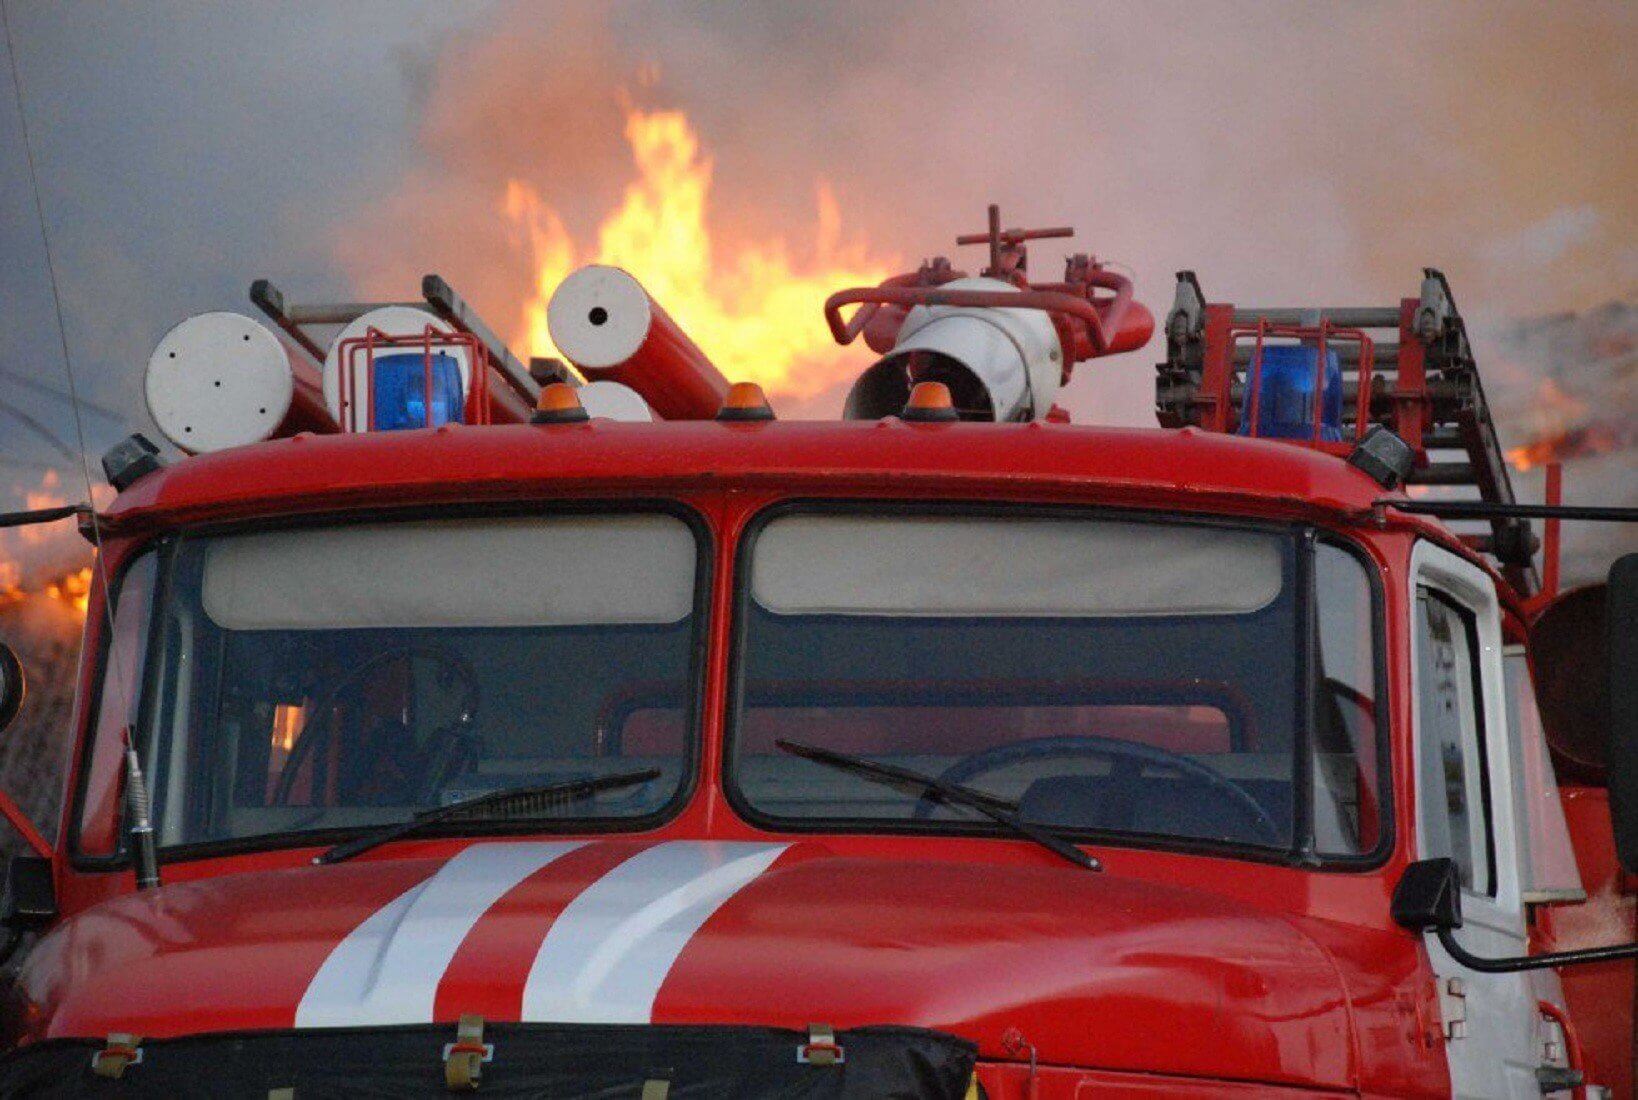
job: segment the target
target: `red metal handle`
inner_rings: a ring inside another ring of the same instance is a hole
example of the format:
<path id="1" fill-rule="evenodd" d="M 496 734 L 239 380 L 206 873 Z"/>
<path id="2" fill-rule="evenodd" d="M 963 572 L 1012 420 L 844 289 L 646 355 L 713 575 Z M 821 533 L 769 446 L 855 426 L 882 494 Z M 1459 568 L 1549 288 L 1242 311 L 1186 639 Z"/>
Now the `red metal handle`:
<path id="1" fill-rule="evenodd" d="M 1091 335 L 1094 347 L 1099 353 L 1109 346 L 1104 319 L 1089 299 L 1060 290 L 989 291 L 932 287 L 897 287 L 885 286 L 848 289 L 829 296 L 825 305 L 826 319 L 835 340 L 842 345 L 852 343 L 869 319 L 865 309 L 884 305 L 989 308 L 1038 309 L 1051 314 L 1062 314 L 1085 323 Z M 854 303 L 864 306 L 849 321 L 842 318 L 841 309 Z"/>

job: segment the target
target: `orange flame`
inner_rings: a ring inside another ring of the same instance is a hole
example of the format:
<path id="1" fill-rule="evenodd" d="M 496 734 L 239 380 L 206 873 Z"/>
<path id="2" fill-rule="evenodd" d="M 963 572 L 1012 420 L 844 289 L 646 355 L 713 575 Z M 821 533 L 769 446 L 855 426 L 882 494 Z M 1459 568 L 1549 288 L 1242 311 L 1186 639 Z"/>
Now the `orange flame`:
<path id="1" fill-rule="evenodd" d="M 49 596 L 73 607 L 83 618 L 88 608 L 92 571 L 90 567 L 84 567 L 67 574 L 46 585 L 44 591 Z"/>
<path id="2" fill-rule="evenodd" d="M 1507 462 L 1522 472 L 1556 461 L 1614 452 L 1635 442 L 1632 429 L 1604 419 L 1587 419 L 1588 405 L 1577 397 L 1567 393 L 1550 377 L 1538 386 L 1531 411 L 1536 427 L 1534 438 L 1527 444 L 1506 451 Z"/>
<path id="3" fill-rule="evenodd" d="M 1573 458 L 1612 453 L 1626 445 L 1621 432 L 1613 425 L 1596 421 L 1565 431 L 1538 438 L 1523 446 L 1509 449 L 1506 453 L 1508 461 L 1521 472 L 1554 462 Z"/>
<path id="4" fill-rule="evenodd" d="M 559 216 L 526 181 L 509 180 L 502 208 L 529 252 L 536 274 L 532 297 L 525 303 L 518 345 L 535 356 L 559 356 L 546 326 L 546 304 L 561 280 L 582 264 L 596 262 L 619 266 L 634 274 L 731 381 L 755 381 L 771 392 L 797 398 L 812 397 L 849 373 L 848 352 L 832 343 L 820 309 L 827 295 L 842 287 L 877 284 L 897 265 L 889 258 L 872 257 L 861 244 L 842 244 L 840 211 L 827 184 L 818 182 L 813 264 L 795 262 L 782 238 L 746 244 L 726 260 L 717 256 L 707 218 L 714 162 L 701 153 L 698 136 L 683 112 L 627 110 L 625 132 L 639 176 L 627 186 L 621 205 L 601 222 L 596 249 L 578 250 Z"/>

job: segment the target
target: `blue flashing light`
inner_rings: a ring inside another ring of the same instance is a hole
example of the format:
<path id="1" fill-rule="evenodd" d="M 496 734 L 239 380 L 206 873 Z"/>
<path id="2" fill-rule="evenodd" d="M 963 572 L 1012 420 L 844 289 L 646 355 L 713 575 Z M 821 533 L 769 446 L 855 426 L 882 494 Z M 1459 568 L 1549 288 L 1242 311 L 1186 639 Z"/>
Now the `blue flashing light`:
<path id="1" fill-rule="evenodd" d="M 375 430 L 413 429 L 429 426 L 427 410 L 426 352 L 415 351 L 376 355 L 373 360 L 372 381 Z M 464 403 L 459 365 L 453 356 L 443 352 L 434 352 L 431 357 L 432 377 L 431 393 L 432 407 L 431 427 L 451 422 L 463 423 Z"/>
<path id="2" fill-rule="evenodd" d="M 1248 381 L 1238 434 L 1274 438 L 1311 439 L 1315 437 L 1313 421 L 1314 389 L 1318 348 L 1304 345 L 1270 345 L 1264 344 L 1260 368 Z M 1342 408 L 1343 384 L 1340 360 L 1335 350 L 1327 349 L 1319 440 L 1339 442 L 1342 438 Z M 1249 417 L 1254 393 L 1260 389 L 1256 396 L 1258 422 L 1254 433 Z"/>

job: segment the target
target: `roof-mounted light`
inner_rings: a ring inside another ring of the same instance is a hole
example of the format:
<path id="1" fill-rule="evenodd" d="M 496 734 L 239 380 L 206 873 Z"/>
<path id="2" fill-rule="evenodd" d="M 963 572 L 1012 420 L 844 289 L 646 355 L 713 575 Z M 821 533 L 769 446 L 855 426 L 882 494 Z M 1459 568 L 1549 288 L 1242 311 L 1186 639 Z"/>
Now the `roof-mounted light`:
<path id="1" fill-rule="evenodd" d="M 911 391 L 901 415 L 903 421 L 930 423 L 953 422 L 959 419 L 949 387 L 943 382 L 925 381 L 916 384 Z"/>
<path id="2" fill-rule="evenodd" d="M 573 387 L 565 383 L 554 383 L 542 388 L 537 400 L 536 409 L 531 419 L 532 424 L 543 425 L 587 422 L 590 418 Z"/>
<path id="3" fill-rule="evenodd" d="M 775 420 L 775 415 L 761 387 L 754 382 L 739 382 L 731 386 L 721 407 L 716 415 L 716 420 L 731 422 L 758 422 Z"/>

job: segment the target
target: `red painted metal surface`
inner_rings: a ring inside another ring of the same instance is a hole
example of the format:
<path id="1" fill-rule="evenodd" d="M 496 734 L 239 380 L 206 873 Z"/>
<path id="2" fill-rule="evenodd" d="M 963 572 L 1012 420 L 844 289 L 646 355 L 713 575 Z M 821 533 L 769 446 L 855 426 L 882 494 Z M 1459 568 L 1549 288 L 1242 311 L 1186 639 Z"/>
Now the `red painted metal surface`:
<path id="1" fill-rule="evenodd" d="M 729 382 L 705 354 L 657 302 L 649 298 L 651 319 L 647 334 L 637 350 L 625 361 L 615 366 L 597 369 L 576 365 L 587 377 L 618 382 L 635 390 L 644 398 L 658 416 L 666 420 L 706 420 L 715 416 L 728 392 Z"/>
<path id="2" fill-rule="evenodd" d="M 303 432 L 329 433 L 339 431 L 339 426 L 329 409 L 325 399 L 322 374 L 307 356 L 281 339 L 289 363 L 293 384 L 292 403 L 284 420 L 272 434 L 276 437 L 284 437 Z"/>
<path id="3" fill-rule="evenodd" d="M 1564 786 L 1560 792 L 1587 901 L 1575 906 L 1545 906 L 1538 912 L 1533 947 L 1544 952 L 1627 941 L 1638 938 L 1638 911 L 1632 881 L 1621 869 L 1616 857 L 1610 823 L 1608 791 L 1603 787 Z M 1579 1039 L 1588 1079 L 1611 1089 L 1614 1096 L 1633 1096 L 1635 1055 L 1634 1010 L 1638 987 L 1632 962 L 1611 962 L 1566 968 L 1560 972 L 1568 1014 Z"/>
<path id="4" fill-rule="evenodd" d="M 1544 601 L 1549 601 L 1558 595 L 1560 584 L 1561 554 L 1561 520 L 1551 517 L 1544 522 L 1542 561 L 1542 588 L 1539 596 Z M 1546 504 L 1554 506 L 1563 503 L 1563 464 L 1557 461 L 1546 464 L 1544 498 Z"/>
<path id="5" fill-rule="evenodd" d="M 1373 526 L 1374 483 L 1332 457 L 1281 444 L 1199 432 L 987 425 L 882 424 L 701 424 L 463 428 L 292 439 L 182 462 L 124 492 L 109 512 L 111 569 L 151 530 L 176 521 L 321 511 L 390 498 L 397 503 L 676 494 L 708 519 L 716 560 L 704 703 L 701 783 L 680 815 L 656 834 L 597 841 L 496 904 L 458 953 L 436 989 L 439 1020 L 477 1009 L 494 1019 L 516 1018 L 526 967 L 549 919 L 601 873 L 657 843 L 670 840 L 787 841 L 793 846 L 763 875 L 716 912 L 683 949 L 654 1003 L 656 1020 L 848 1025 L 887 1020 L 946 1028 L 980 1042 L 996 1097 L 1030 1095 L 1009 1030 L 1024 1036 L 1039 1060 L 1035 1096 L 1187 1095 L 1186 1088 L 1253 1093 L 1277 1087 L 1416 1095 L 1449 1094 L 1442 1046 L 1429 1039 L 1431 972 L 1418 940 L 1391 925 L 1386 901 L 1409 852 L 1404 828 L 1393 856 L 1378 870 L 1343 875 L 1140 849 L 1099 849 L 1108 872 L 1090 876 L 1012 840 L 870 836 L 771 837 L 738 818 L 723 798 L 721 736 L 728 681 L 735 539 L 758 508 L 789 495 L 870 495 L 1068 501 L 1309 518 L 1361 534 L 1387 585 L 1399 585 L 1418 521 Z M 128 1029 L 154 1036 L 241 1027 L 290 1027 L 303 990 L 342 937 L 465 846 L 458 840 L 403 841 L 340 867 L 310 867 L 310 848 L 168 864 L 161 891 L 134 893 L 129 872 L 80 872 L 59 862 L 59 895 L 69 919 L 30 957 L 21 988 L 27 1002 L 5 1014 L 34 1037 Z M 1409 673 L 1403 610 L 1388 625 L 1390 676 Z M 1409 699 L 1393 699 L 1394 753 L 1409 753 Z M 1400 770 L 1393 790 L 1399 821 L 1410 819 L 1411 780 Z M 220 981 L 224 965 L 255 980 Z M 702 490 L 697 469 L 723 471 Z"/>
<path id="6" fill-rule="evenodd" d="M 683 948 L 654 1001 L 654 1022 L 758 1023 L 801 1028 L 817 1018 L 844 1028 L 887 1020 L 945 1029 L 977 1041 L 987 1059 L 1012 1060 L 1005 1034 L 1020 1032 L 1044 1065 L 1330 1088 L 1352 1088 L 1363 1066 L 1395 1061 L 1401 1080 L 1437 1085 L 1440 1051 L 1411 1059 L 1384 1038 L 1417 1025 L 1416 1007 L 1392 991 L 1418 975 L 1421 961 L 1415 938 L 1381 929 L 1333 927 L 1289 915 L 1316 891 L 1329 907 L 1352 904 L 1352 889 L 1316 890 L 1304 871 L 1111 849 L 1107 874 L 1087 874 L 1015 842 L 820 836 L 799 840 L 766 872 L 714 914 Z M 33 1021 L 33 1038 L 131 1029 L 152 1037 L 218 1030 L 291 1027 L 303 992 L 344 935 L 432 873 L 463 841 L 408 842 L 349 864 L 313 868 L 308 850 L 166 868 L 171 881 L 159 891 L 122 894 L 69 919 L 29 959 L 9 1018 Z M 491 909 L 471 932 L 438 984 L 435 1018 L 447 1022 L 473 1010 L 495 1020 L 516 1019 L 529 963 L 556 914 L 607 871 L 651 846 L 657 838 L 599 840 L 538 874 Z M 1369 949 L 1338 953 L 1326 944 L 1347 934 Z M 253 980 L 220 981 L 224 959 Z M 1179 884 L 1233 880 L 1230 891 Z M 1365 888 L 1382 905 L 1381 884 Z"/>
<path id="7" fill-rule="evenodd" d="M 1001 486 L 1012 495 L 1155 504 L 1174 508 L 1207 507 L 1288 515 L 1365 517 L 1383 492 L 1368 476 L 1332 457 L 1273 441 L 1240 439 L 1199 430 L 1120 429 L 1054 424 L 909 424 L 888 420 L 879 422 L 629 424 L 597 421 L 579 425 L 472 428 L 449 424 L 434 430 L 296 438 L 191 459 L 138 482 L 116 499 L 105 515 L 109 526 L 182 521 L 205 515 L 262 514 L 344 507 L 362 500 L 430 501 L 589 491 L 600 487 L 620 493 L 699 487 L 702 471 L 711 471 L 710 484 L 788 488 L 791 492 L 965 492 Z M 1424 531 L 1458 548 L 1437 524 L 1397 516 L 1384 523 Z"/>

